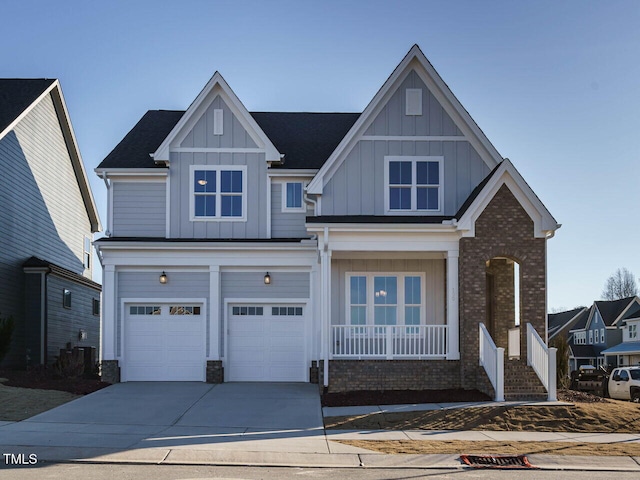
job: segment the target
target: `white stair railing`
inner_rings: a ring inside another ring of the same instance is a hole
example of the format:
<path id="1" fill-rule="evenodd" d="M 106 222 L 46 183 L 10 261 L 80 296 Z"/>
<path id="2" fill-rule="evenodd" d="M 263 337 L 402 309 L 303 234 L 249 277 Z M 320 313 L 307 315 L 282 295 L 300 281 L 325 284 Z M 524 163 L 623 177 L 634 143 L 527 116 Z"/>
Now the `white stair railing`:
<path id="1" fill-rule="evenodd" d="M 533 368 L 548 393 L 548 401 L 557 401 L 556 388 L 556 355 L 557 349 L 546 345 L 537 332 L 530 323 L 527 323 L 527 364 Z"/>
<path id="2" fill-rule="evenodd" d="M 495 394 L 495 401 L 504 401 L 504 348 L 496 347 L 494 342 L 484 324 L 485 323 L 479 322 L 479 355 L 480 365 L 483 366 L 494 388 Z"/>

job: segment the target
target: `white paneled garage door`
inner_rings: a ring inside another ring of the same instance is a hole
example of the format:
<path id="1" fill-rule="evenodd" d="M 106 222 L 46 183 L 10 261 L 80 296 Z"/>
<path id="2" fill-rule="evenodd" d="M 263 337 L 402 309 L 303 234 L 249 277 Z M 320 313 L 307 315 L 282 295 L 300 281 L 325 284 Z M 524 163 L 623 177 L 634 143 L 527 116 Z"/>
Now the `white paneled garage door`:
<path id="1" fill-rule="evenodd" d="M 228 315 L 228 360 L 225 368 L 227 381 L 260 381 L 283 382 L 307 382 L 308 368 L 306 357 L 306 333 L 305 307 L 301 305 L 266 305 L 230 305 Z"/>
<path id="2" fill-rule="evenodd" d="M 138 305 L 129 304 L 125 306 L 125 330 L 124 343 L 125 355 L 123 361 L 123 381 L 205 381 L 205 313 L 202 304 L 192 304 L 188 305 L 170 304 Z"/>

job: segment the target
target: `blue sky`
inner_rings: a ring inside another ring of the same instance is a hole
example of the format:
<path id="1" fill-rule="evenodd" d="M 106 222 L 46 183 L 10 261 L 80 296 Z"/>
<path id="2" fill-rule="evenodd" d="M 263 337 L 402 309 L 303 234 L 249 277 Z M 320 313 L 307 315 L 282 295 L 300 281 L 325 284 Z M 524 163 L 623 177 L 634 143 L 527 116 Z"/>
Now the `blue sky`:
<path id="1" fill-rule="evenodd" d="M 2 13 L 0 77 L 59 77 L 102 218 L 106 217 L 106 189 L 92 171 L 148 109 L 186 109 L 215 71 L 219 70 L 250 111 L 362 111 L 411 46 L 416 42 L 501 154 L 510 159 L 563 227 L 548 244 L 549 308 L 584 306 L 599 298 L 606 278 L 619 267 L 626 267 L 640 277 L 640 187 L 640 1 L 633 1 L 351 1 L 197 1 L 164 2 L 135 0 L 109 2 L 2 0 Z"/>

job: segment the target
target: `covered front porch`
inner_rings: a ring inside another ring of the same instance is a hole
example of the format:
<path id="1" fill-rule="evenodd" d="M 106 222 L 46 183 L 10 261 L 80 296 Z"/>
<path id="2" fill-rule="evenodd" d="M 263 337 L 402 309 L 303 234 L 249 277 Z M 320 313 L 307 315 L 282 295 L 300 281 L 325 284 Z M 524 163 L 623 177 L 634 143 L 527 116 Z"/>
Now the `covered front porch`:
<path id="1" fill-rule="evenodd" d="M 329 369 L 329 361 L 344 363 L 349 361 L 374 362 L 377 370 L 396 369 L 384 361 L 409 361 L 413 371 L 430 370 L 446 362 L 451 389 L 459 384 L 458 368 L 460 359 L 458 305 L 458 236 L 453 225 L 431 224 L 397 226 L 381 225 L 319 225 L 306 225 L 318 235 L 320 299 L 321 321 L 319 325 L 321 377 L 324 388 L 333 383 Z"/>

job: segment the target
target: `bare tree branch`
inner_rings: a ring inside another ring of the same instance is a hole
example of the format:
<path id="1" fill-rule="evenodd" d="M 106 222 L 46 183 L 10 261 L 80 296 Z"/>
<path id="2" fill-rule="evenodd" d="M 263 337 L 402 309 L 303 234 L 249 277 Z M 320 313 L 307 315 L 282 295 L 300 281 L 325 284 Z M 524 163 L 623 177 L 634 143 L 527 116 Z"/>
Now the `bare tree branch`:
<path id="1" fill-rule="evenodd" d="M 604 300 L 616 300 L 633 296 L 638 295 L 638 288 L 633 274 L 625 268 L 618 268 L 615 273 L 610 276 L 606 281 L 602 296 Z"/>

